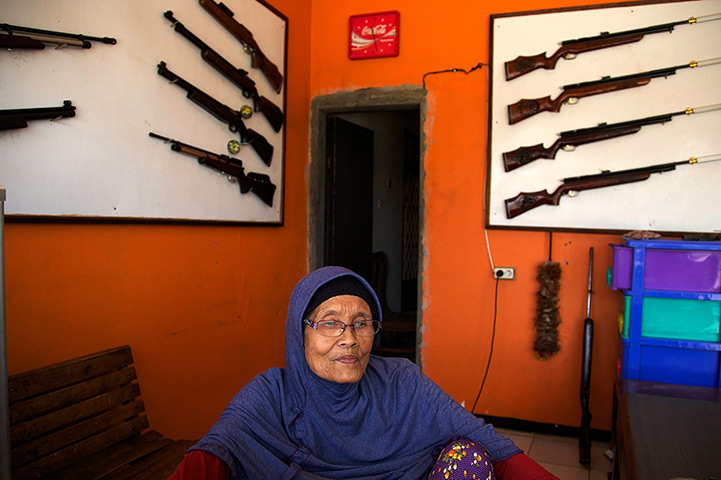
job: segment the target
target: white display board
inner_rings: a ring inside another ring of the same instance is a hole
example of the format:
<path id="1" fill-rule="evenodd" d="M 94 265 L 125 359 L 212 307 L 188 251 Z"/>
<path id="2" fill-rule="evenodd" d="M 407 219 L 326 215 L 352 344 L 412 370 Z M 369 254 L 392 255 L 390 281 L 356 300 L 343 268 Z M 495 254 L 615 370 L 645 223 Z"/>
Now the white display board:
<path id="1" fill-rule="evenodd" d="M 201 50 L 176 31 L 163 14 L 170 9 L 179 22 L 237 68 L 247 70 L 259 93 L 285 112 L 285 79 L 279 94 L 257 68 L 251 68 L 251 58 L 240 43 L 196 1 L 166 0 L 134 0 L 89 2 L 80 0 L 0 0 L 0 23 L 117 39 L 115 46 L 94 41 L 91 49 L 47 47 L 43 50 L 0 50 L 0 110 L 60 106 L 67 99 L 77 108 L 75 118 L 31 121 L 27 128 L 0 131 L 0 182 L 8 189 L 7 216 L 11 217 L 83 218 L 270 223 L 281 226 L 283 219 L 285 124 L 277 133 L 259 111 L 245 121 L 245 126 L 263 135 L 275 148 L 268 167 L 249 145 L 243 145 L 237 154 L 228 153 L 228 141 L 240 138 L 224 123 L 185 97 L 188 92 L 156 73 L 158 62 L 165 61 L 169 70 L 234 110 L 253 103 L 240 90 L 201 58 Z M 248 28 L 265 55 L 285 74 L 286 68 L 287 19 L 267 4 L 257 0 L 224 0 L 238 22 Z M 168 144 L 148 136 L 150 131 L 214 153 L 229 155 L 242 160 L 245 173 L 267 174 L 277 187 L 271 207 L 251 192 L 241 194 L 238 184 L 229 182 L 226 176 L 199 164 L 194 157 L 173 152 Z"/>
<path id="2" fill-rule="evenodd" d="M 491 107 L 490 111 L 487 189 L 487 225 L 496 227 L 544 228 L 621 231 L 643 229 L 665 232 L 716 232 L 720 231 L 718 207 L 721 202 L 721 162 L 679 166 L 673 171 L 652 175 L 645 181 L 583 191 L 575 197 L 562 196 L 559 206 L 543 205 L 510 219 L 506 215 L 505 200 L 524 192 L 555 191 L 565 178 L 617 171 L 673 162 L 721 153 L 721 110 L 700 114 L 676 116 L 669 123 L 643 126 L 638 133 L 578 146 L 574 151 L 558 151 L 554 160 L 539 159 L 509 172 L 504 169 L 503 154 L 521 147 L 541 144 L 550 147 L 561 132 L 640 119 L 707 105 L 721 104 L 721 63 L 700 68 L 680 69 L 666 78 L 653 78 L 648 85 L 581 98 L 575 105 L 563 104 L 558 112 L 542 112 L 513 124 L 509 123 L 508 107 L 521 99 L 558 98 L 566 85 L 651 71 L 721 57 L 721 20 L 676 26 L 672 32 L 648 34 L 637 42 L 579 54 L 572 60 L 560 59 L 554 69 L 538 69 L 512 80 L 506 80 L 504 64 L 520 55 L 531 56 L 544 52 L 550 57 L 559 48 L 562 41 L 630 30 L 721 13 L 721 0 L 626 4 L 496 15 L 491 16 Z"/>

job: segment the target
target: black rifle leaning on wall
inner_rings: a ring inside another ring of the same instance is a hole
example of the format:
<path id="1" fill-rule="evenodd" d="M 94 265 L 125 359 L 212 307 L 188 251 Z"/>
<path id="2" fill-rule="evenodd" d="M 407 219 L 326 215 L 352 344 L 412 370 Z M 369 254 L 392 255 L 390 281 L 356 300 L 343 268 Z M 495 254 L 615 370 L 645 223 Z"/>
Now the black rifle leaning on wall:
<path id="1" fill-rule="evenodd" d="M 591 308 L 593 265 L 594 247 L 589 247 L 589 272 L 586 317 L 584 321 L 582 349 L 581 379 L 580 386 L 580 400 L 582 413 L 579 440 L 579 463 L 586 465 L 590 464 L 591 438 L 591 423 L 592 415 L 590 412 L 590 396 L 593 343 L 594 323 L 591 317 Z"/>
<path id="2" fill-rule="evenodd" d="M 718 104 L 686 109 L 681 111 L 612 124 L 602 123 L 595 127 L 586 128 L 561 132 L 558 139 L 547 149 L 541 144 L 523 147 L 502 154 L 505 172 L 509 172 L 540 158 L 554 159 L 558 150 L 572 151 L 579 145 L 600 141 L 636 133 L 644 126 L 655 124 L 663 124 L 672 120 L 673 116 L 704 113 L 721 109 L 721 103 Z"/>
<path id="3" fill-rule="evenodd" d="M 721 57 L 699 61 L 693 61 L 689 63 L 640 73 L 617 77 L 604 77 L 599 80 L 563 86 L 563 92 L 556 98 L 552 100 L 550 95 L 542 98 L 534 99 L 522 99 L 508 107 L 509 124 L 515 124 L 534 115 L 544 111 L 559 112 L 563 103 L 576 104 L 579 98 L 647 85 L 652 79 L 661 77 L 665 78 L 676 73 L 679 69 L 702 67 L 721 63 Z"/>
<path id="4" fill-rule="evenodd" d="M 234 13 L 225 5 L 222 2 L 218 4 L 212 0 L 199 0 L 200 5 L 241 43 L 246 51 L 251 55 L 252 67 L 260 69 L 278 94 L 282 90 L 283 76 L 279 71 L 277 66 L 266 57 L 253 37 L 252 32 L 243 25 L 234 19 Z"/>
<path id="5" fill-rule="evenodd" d="M 266 165 L 270 165 L 272 160 L 274 147 L 259 133 L 246 127 L 240 113 L 223 104 L 169 70 L 164 62 L 161 61 L 158 65 L 158 74 L 165 77 L 173 83 L 183 88 L 188 92 L 186 97 L 219 119 L 227 123 L 231 132 L 239 133 L 241 145 L 250 144 Z"/>
<path id="6" fill-rule="evenodd" d="M 647 34 L 667 32 L 671 33 L 675 27 L 680 25 L 700 23 L 717 20 L 721 20 L 721 13 L 692 17 L 684 20 L 614 33 L 603 32 L 598 36 L 562 41 L 561 46 L 552 56 L 546 57 L 546 52 L 533 56 L 520 56 L 513 60 L 505 62 L 505 72 L 506 80 L 511 80 L 539 68 L 554 69 L 560 57 L 569 60 L 574 59 L 578 54 L 601 49 L 638 42 Z"/>
<path id="7" fill-rule="evenodd" d="M 195 157 L 200 164 L 213 169 L 228 176 L 228 180 L 239 185 L 241 194 L 252 192 L 260 198 L 263 202 L 272 207 L 273 198 L 276 187 L 271 181 L 269 175 L 252 172 L 245 174 L 242 161 L 223 154 L 218 154 L 196 147 L 181 142 L 149 131 L 149 136 L 171 144 L 170 149 L 176 152 L 183 153 Z"/>
<path id="8" fill-rule="evenodd" d="M 541 205 L 551 205 L 558 206 L 563 195 L 575 196 L 580 191 L 613 186 L 647 180 L 651 174 L 675 170 L 676 166 L 692 164 L 697 164 L 721 161 L 721 153 L 702 157 L 693 157 L 683 161 L 654 165 L 645 167 L 613 172 L 605 171 L 599 174 L 565 178 L 560 186 L 552 194 L 545 190 L 530 193 L 522 192 L 515 197 L 504 200 L 507 218 L 511 219 Z"/>
<path id="9" fill-rule="evenodd" d="M 163 14 L 173 25 L 175 30 L 195 45 L 201 50 L 201 56 L 204 60 L 237 86 L 242 90 L 244 97 L 248 98 L 252 98 L 254 105 L 254 110 L 263 114 L 276 132 L 279 132 L 284 122 L 284 115 L 281 109 L 271 101 L 265 97 L 260 95 L 253 80 L 249 78 L 247 71 L 235 67 L 223 57 L 190 31 L 180 22 L 175 18 L 172 11 L 168 10 Z"/>
<path id="10" fill-rule="evenodd" d="M 28 121 L 33 120 L 66 118 L 75 116 L 76 107 L 72 105 L 71 100 L 65 100 L 62 107 L 49 107 L 0 110 L 0 130 L 7 130 L 11 129 L 24 128 L 28 126 Z"/>
<path id="11" fill-rule="evenodd" d="M 0 48 L 33 49 L 44 49 L 46 44 L 54 44 L 59 48 L 65 46 L 71 46 L 89 49 L 92 45 L 91 41 L 99 41 L 106 44 L 117 44 L 116 38 L 102 37 L 97 37 L 80 34 L 76 34 L 46 30 L 6 24 L 0 24 Z"/>

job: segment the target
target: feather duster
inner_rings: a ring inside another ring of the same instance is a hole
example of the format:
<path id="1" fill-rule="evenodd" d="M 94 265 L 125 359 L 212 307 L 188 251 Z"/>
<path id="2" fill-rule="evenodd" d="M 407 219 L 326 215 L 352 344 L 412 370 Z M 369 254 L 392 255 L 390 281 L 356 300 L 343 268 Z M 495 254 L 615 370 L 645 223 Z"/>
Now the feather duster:
<path id="1" fill-rule="evenodd" d="M 537 280 L 539 284 L 539 289 L 537 293 L 537 302 L 535 323 L 536 331 L 536 337 L 533 348 L 538 358 L 543 359 L 549 359 L 560 350 L 558 334 L 558 326 L 561 321 L 559 313 L 558 298 L 560 289 L 561 267 L 559 263 L 551 261 L 551 247 L 549 247 L 549 260 L 540 264 L 537 270 Z"/>

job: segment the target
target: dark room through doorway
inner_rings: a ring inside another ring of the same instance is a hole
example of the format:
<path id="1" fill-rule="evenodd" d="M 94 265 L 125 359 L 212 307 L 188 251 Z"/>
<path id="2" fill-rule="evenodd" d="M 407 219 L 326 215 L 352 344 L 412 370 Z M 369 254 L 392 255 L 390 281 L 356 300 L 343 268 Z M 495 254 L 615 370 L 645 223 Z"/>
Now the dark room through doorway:
<path id="1" fill-rule="evenodd" d="M 332 113 L 326 116 L 325 137 L 326 169 L 325 173 L 323 263 L 345 266 L 362 275 L 376 289 L 384 310 L 384 330 L 379 333 L 374 350 L 377 355 L 404 356 L 416 362 L 419 284 L 420 206 L 421 179 L 420 158 L 420 110 L 416 109 Z"/>

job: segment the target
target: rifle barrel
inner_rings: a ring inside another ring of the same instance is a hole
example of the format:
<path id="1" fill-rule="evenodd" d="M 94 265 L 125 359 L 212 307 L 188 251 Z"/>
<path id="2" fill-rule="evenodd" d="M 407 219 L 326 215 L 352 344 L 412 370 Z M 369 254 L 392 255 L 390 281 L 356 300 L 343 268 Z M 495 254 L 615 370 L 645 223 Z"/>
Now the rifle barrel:
<path id="1" fill-rule="evenodd" d="M 658 173 L 673 170 L 679 165 L 690 163 L 688 159 L 684 161 L 674 162 L 637 168 L 618 171 L 604 171 L 598 174 L 594 174 L 581 176 L 564 178 L 563 181 L 564 184 L 570 184 L 592 180 L 630 175 L 641 173 Z"/>
<path id="2" fill-rule="evenodd" d="M 602 123 L 597 126 L 578 129 L 561 132 L 559 135 L 562 139 L 577 135 L 630 127 L 650 125 L 660 123 L 665 123 L 672 120 L 672 117 L 682 115 L 690 115 L 696 113 L 705 113 L 721 109 L 721 104 L 716 104 L 699 107 L 692 107 L 679 111 L 627 121 L 610 124 Z"/>
<path id="3" fill-rule="evenodd" d="M 676 70 L 687 68 L 694 68 L 712 65 L 721 63 L 721 57 L 718 57 L 699 61 L 692 61 L 686 64 L 663 68 L 640 73 L 616 77 L 604 77 L 599 80 L 563 86 L 563 90 L 608 83 L 613 82 L 639 78 L 650 78 L 665 77 L 676 73 Z"/>
<path id="4" fill-rule="evenodd" d="M 243 90 L 243 94 L 246 98 L 259 95 L 255 86 L 255 82 L 248 76 L 248 72 L 234 66 L 220 54 L 189 30 L 180 22 L 175 18 L 172 11 L 168 10 L 163 14 L 173 25 L 175 30 L 182 35 L 201 50 L 201 57 L 208 63 Z"/>
<path id="5" fill-rule="evenodd" d="M 9 32 L 14 31 L 39 34 L 44 35 L 49 35 L 68 38 L 72 38 L 80 40 L 84 40 L 99 41 L 103 43 L 115 45 L 118 41 L 114 38 L 108 37 L 98 37 L 81 34 L 76 34 L 46 30 L 7 24 L 0 24 L 0 28 Z"/>
<path id="6" fill-rule="evenodd" d="M 666 77 L 675 74 L 677 69 L 690 68 L 694 64 L 684 64 L 682 65 L 675 66 L 627 75 L 616 77 L 604 77 L 598 80 L 584 82 L 566 85 L 562 87 L 564 91 L 580 88 L 605 84 L 641 78 L 651 78 Z"/>
<path id="7" fill-rule="evenodd" d="M 646 27 L 624 31 L 611 33 L 607 32 L 603 32 L 599 35 L 590 37 L 586 37 L 562 41 L 561 45 L 570 45 L 592 41 L 607 39 L 624 36 L 641 35 L 664 32 L 665 31 L 672 32 L 677 25 L 692 23 L 690 18 L 685 20 L 678 21 Z"/>
<path id="8" fill-rule="evenodd" d="M 175 140 L 163 136 L 155 133 L 153 132 L 149 132 L 149 136 L 155 138 L 163 140 L 167 142 L 175 142 Z"/>
<path id="9" fill-rule="evenodd" d="M 167 143 L 171 143 L 174 145 L 170 147 L 176 146 L 179 148 L 185 147 L 186 148 L 191 149 L 203 154 L 216 156 L 217 155 L 212 152 L 181 142 L 177 140 L 162 136 L 153 132 L 149 132 L 149 136 L 155 138 L 162 140 Z"/>
<path id="10" fill-rule="evenodd" d="M 681 111 L 638 119 L 610 124 L 602 123 L 594 127 L 590 127 L 566 131 L 559 133 L 560 138 L 566 138 L 578 135 L 625 128 L 629 127 L 642 126 L 660 123 L 665 123 L 672 120 L 672 117 L 688 113 L 684 110 Z"/>
<path id="11" fill-rule="evenodd" d="M 590 319 L 591 305 L 592 287 L 593 265 L 593 255 L 594 251 L 593 247 L 590 247 L 589 255 L 590 257 L 588 286 L 587 307 L 587 313 L 586 317 Z"/>
<path id="12" fill-rule="evenodd" d="M 685 160 L 655 165 L 644 167 L 613 172 L 609 171 L 604 171 L 598 174 L 589 175 L 574 177 L 570 177 L 563 179 L 563 184 L 570 184 L 583 181 L 628 175 L 640 173 L 660 173 L 666 171 L 674 170 L 676 166 L 689 164 L 708 163 L 721 161 L 721 153 L 697 157 L 691 157 Z"/>
<path id="13" fill-rule="evenodd" d="M 216 52 L 208 45 L 198 37 L 185 27 L 186 26 L 175 18 L 173 13 L 171 10 L 167 10 L 163 15 L 172 23 L 175 30 L 186 38 L 202 50 L 207 50 L 219 56 L 221 56 Z"/>
<path id="14" fill-rule="evenodd" d="M 76 107 L 72 106 L 72 102 L 66 99 L 61 107 L 51 107 L 29 108 L 16 109 L 0 110 L 0 116 L 5 116 L 9 117 L 14 116 L 21 116 L 30 119 L 37 118 L 71 117 L 75 116 L 75 111 Z"/>

